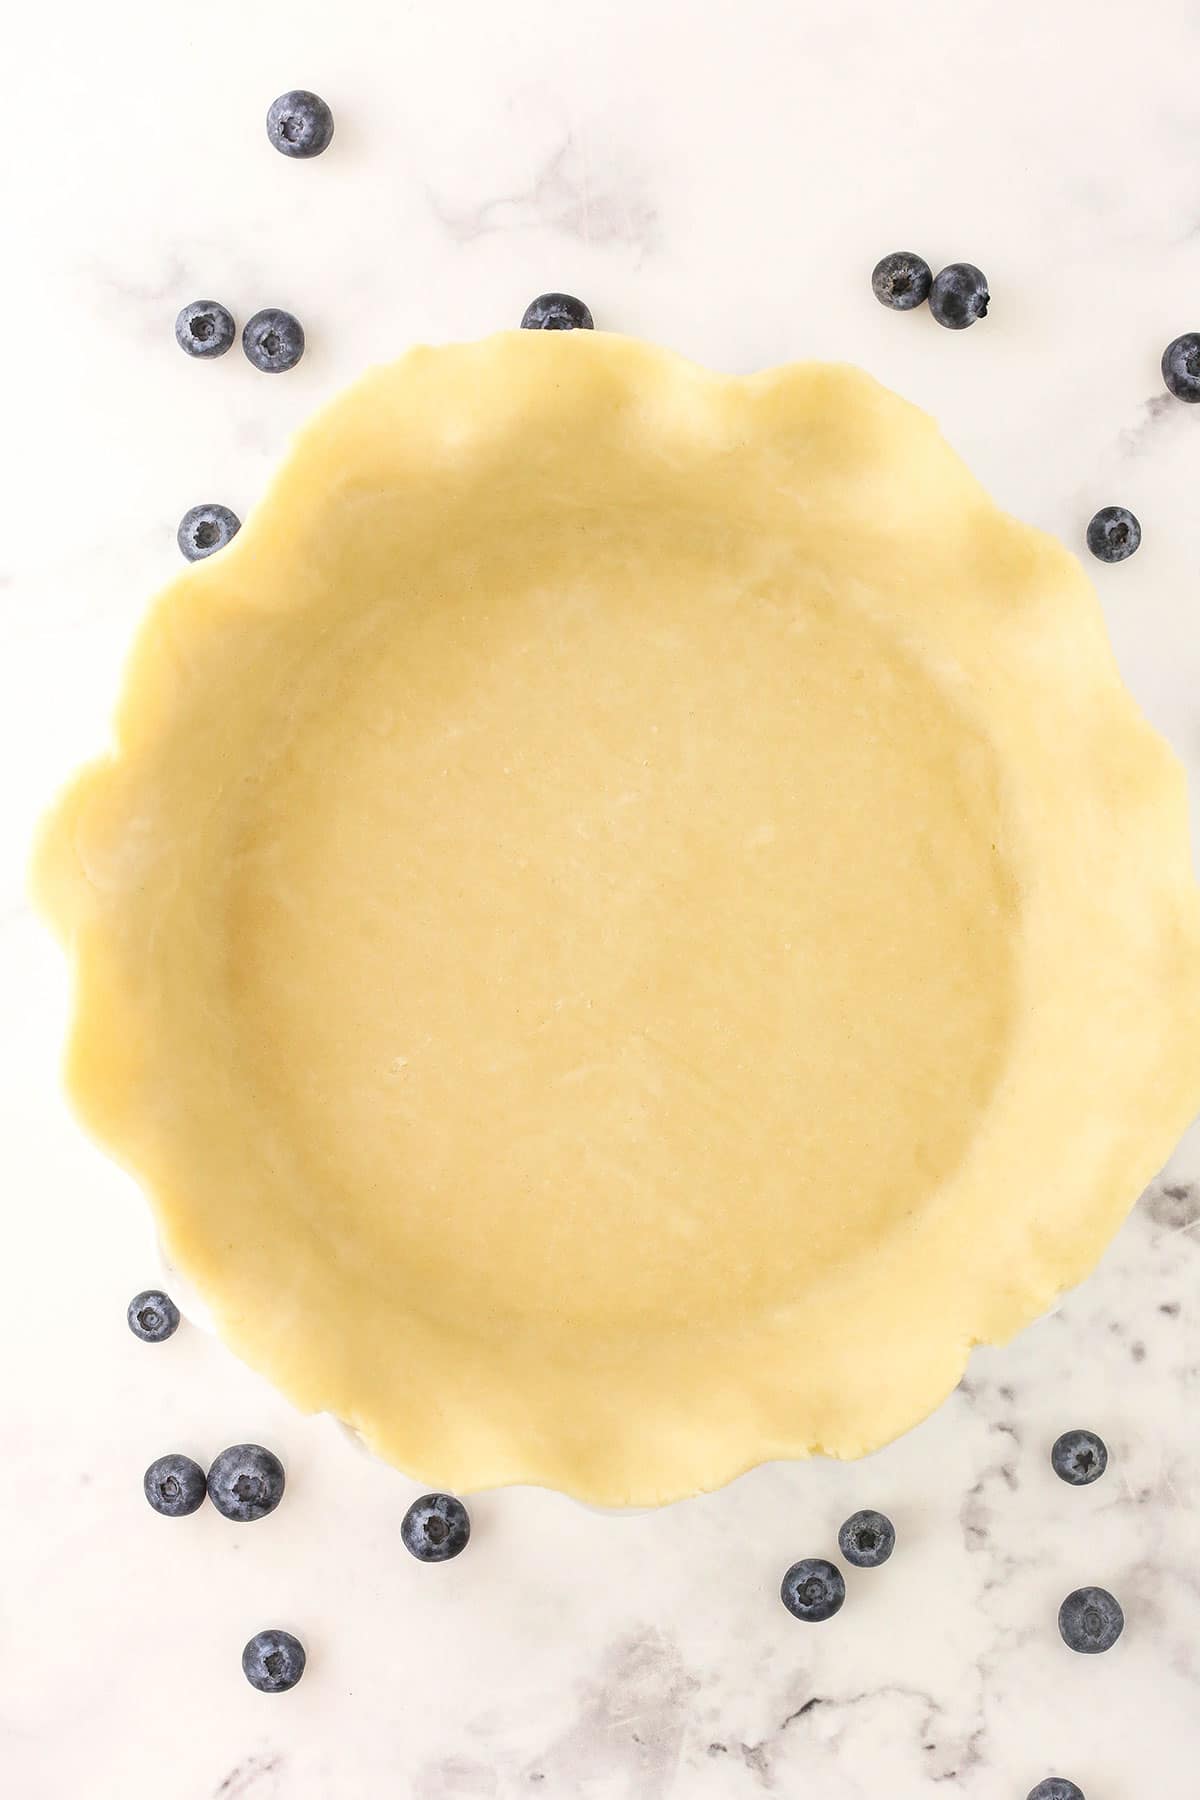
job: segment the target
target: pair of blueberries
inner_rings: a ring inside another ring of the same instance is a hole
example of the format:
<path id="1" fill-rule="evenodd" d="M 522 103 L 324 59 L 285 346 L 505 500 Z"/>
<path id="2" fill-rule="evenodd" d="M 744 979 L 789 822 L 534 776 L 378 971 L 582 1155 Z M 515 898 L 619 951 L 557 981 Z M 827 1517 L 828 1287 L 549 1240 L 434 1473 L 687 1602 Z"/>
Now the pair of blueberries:
<path id="1" fill-rule="evenodd" d="M 297 318 L 285 309 L 271 307 L 256 312 L 243 327 L 242 343 L 245 354 L 254 367 L 266 373 L 286 372 L 299 362 L 305 349 L 305 334 Z M 175 323 L 175 339 L 185 354 L 199 360 L 216 360 L 230 350 L 236 335 L 236 324 L 231 311 L 218 301 L 198 300 L 187 304 L 178 313 Z"/>
<path id="2" fill-rule="evenodd" d="M 784 1575 L 780 1591 L 781 1602 L 792 1616 L 804 1622 L 823 1622 L 839 1612 L 846 1598 L 845 1578 L 833 1563 L 823 1558 L 804 1558 L 792 1565 Z M 850 1516 L 841 1526 L 838 1536 L 840 1553 L 851 1566 L 862 1568 L 877 1568 L 889 1559 L 895 1547 L 895 1527 L 885 1514 L 871 1510 L 861 1510 Z"/>
<path id="3" fill-rule="evenodd" d="M 282 1499 L 285 1483 L 284 1468 L 278 1457 L 260 1444 L 239 1444 L 228 1447 L 217 1456 L 207 1473 L 191 1458 L 180 1453 L 169 1453 L 155 1460 L 145 1472 L 143 1483 L 146 1499 L 154 1510 L 167 1517 L 183 1517 L 196 1512 L 208 1496 L 223 1516 L 237 1523 L 254 1522 L 274 1511 Z"/>
<path id="4" fill-rule="evenodd" d="M 880 303 L 894 310 L 912 310 L 928 300 L 931 314 L 940 325 L 950 330 L 964 330 L 987 315 L 990 297 L 986 278 L 977 266 L 964 262 L 949 265 L 934 276 L 929 264 L 914 251 L 897 251 L 884 256 L 872 271 L 872 289 Z"/>

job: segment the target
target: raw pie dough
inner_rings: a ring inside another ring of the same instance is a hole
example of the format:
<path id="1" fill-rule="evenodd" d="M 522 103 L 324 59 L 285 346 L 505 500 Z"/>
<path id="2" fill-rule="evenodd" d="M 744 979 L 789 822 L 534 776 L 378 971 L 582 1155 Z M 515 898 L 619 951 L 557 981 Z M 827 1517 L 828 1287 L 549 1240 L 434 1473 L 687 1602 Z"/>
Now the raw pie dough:
<path id="1" fill-rule="evenodd" d="M 1076 562 L 1050 539 L 1001 515 L 921 414 L 851 368 L 799 365 L 732 380 L 616 335 L 517 333 L 412 354 L 366 378 L 305 431 L 266 501 L 230 548 L 175 580 L 140 632 L 109 757 L 85 772 L 51 821 L 38 861 L 39 895 L 73 955 L 76 1000 L 68 1082 L 87 1125 L 145 1182 L 170 1254 L 201 1288 L 231 1345 L 304 1407 L 331 1409 L 405 1470 L 454 1489 L 530 1480 L 601 1503 L 653 1503 L 715 1485 L 762 1458 L 868 1452 L 925 1415 L 956 1383 L 972 1342 L 1006 1338 L 1086 1272 L 1200 1100 L 1200 912 L 1190 871 L 1182 774 L 1120 684 L 1095 600 Z"/>

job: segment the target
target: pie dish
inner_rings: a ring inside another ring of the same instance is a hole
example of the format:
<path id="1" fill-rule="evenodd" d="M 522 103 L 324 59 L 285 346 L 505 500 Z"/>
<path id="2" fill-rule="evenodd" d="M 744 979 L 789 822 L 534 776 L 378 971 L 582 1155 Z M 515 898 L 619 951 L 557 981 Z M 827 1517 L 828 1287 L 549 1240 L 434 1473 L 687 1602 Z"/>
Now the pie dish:
<path id="1" fill-rule="evenodd" d="M 227 550 L 185 572 L 155 603 L 131 657 L 111 753 L 82 773 L 47 824 L 36 863 L 38 898 L 71 953 L 75 998 L 67 1081 L 84 1122 L 145 1184 L 169 1253 L 204 1296 L 229 1344 L 305 1408 L 332 1410 L 389 1461 L 446 1488 L 537 1481 L 601 1504 L 653 1504 L 715 1485 L 767 1457 L 864 1454 L 915 1423 L 955 1385 L 972 1343 L 1004 1340 L 1086 1273 L 1200 1098 L 1200 926 L 1181 771 L 1120 683 L 1093 592 L 1057 543 L 1001 514 L 922 414 L 853 368 L 804 364 L 731 379 L 618 335 L 516 333 L 414 352 L 366 377 L 304 431 L 265 501 Z"/>

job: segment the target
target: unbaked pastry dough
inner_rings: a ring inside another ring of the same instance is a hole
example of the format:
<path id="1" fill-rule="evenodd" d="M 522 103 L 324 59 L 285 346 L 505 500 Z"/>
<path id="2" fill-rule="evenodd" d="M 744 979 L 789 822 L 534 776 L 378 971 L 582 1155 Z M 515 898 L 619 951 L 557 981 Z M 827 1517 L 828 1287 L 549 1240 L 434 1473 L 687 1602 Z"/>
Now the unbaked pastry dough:
<path id="1" fill-rule="evenodd" d="M 68 1083 L 86 1123 L 145 1183 L 170 1254 L 197 1283 L 231 1345 L 304 1407 L 330 1409 L 405 1470 L 450 1488 L 539 1481 L 599 1503 L 654 1503 L 720 1483 L 761 1458 L 868 1452 L 927 1413 L 957 1381 L 972 1343 L 1006 1338 L 1086 1272 L 1200 1099 L 1200 912 L 1190 870 L 1182 774 L 1120 684 L 1095 600 L 1075 560 L 1050 539 L 1000 514 L 923 415 L 849 367 L 795 366 L 732 380 L 616 335 L 509 333 L 470 345 L 417 350 L 363 380 L 305 431 L 265 502 L 229 548 L 174 581 L 140 632 L 108 757 L 85 772 L 50 822 L 37 863 L 40 899 L 72 952 L 76 998 Z"/>

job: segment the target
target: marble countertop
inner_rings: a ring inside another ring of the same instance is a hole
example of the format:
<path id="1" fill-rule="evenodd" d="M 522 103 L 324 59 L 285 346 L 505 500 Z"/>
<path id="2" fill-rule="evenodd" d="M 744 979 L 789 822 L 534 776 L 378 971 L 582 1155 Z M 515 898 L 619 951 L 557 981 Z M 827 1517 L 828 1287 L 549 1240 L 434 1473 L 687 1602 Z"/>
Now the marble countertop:
<path id="1" fill-rule="evenodd" d="M 1019 1800 L 1047 1772 L 1072 1774 L 1092 1800 L 1191 1792 L 1200 1755 L 1200 1137 L 1143 1199 L 1092 1280 L 1010 1347 L 977 1352 L 965 1383 L 929 1422 L 865 1464 L 764 1466 L 719 1493 L 646 1516 L 607 1517 L 538 1490 L 478 1495 L 470 1553 L 442 1570 L 416 1566 L 397 1540 L 412 1482 L 356 1453 L 328 1420 L 302 1418 L 195 1326 L 153 1351 L 126 1332 L 125 1301 L 155 1275 L 142 1203 L 70 1122 L 55 1085 L 66 980 L 24 897 L 24 860 L 35 817 L 66 771 L 102 742 L 124 650 L 147 599 L 176 569 L 175 522 L 199 499 L 250 510 L 294 427 L 353 374 L 416 340 L 474 337 L 506 324 L 544 287 L 580 292 L 601 325 L 650 337 L 730 371 L 806 356 L 853 359 L 930 410 L 1002 504 L 1079 547 L 1092 510 L 1118 500 L 1142 517 L 1144 548 L 1126 568 L 1093 570 L 1125 677 L 1200 785 L 1200 588 L 1196 530 L 1200 413 L 1165 400 L 1157 360 L 1168 338 L 1200 324 L 1200 207 L 1195 154 L 1200 15 L 1188 0 L 1161 0 L 1134 25 L 1087 4 L 753 0 L 703 13 L 679 0 L 581 0 L 556 8 L 290 0 L 284 9 L 66 1 L 22 9 L 7 26 L 6 236 L 20 252 L 6 283 L 0 881 L 6 1230 L 0 1332 L 4 1360 L 0 1768 L 20 1800 L 352 1800 L 377 1793 L 426 1800 L 750 1800 L 760 1792 L 825 1800 Z M 150 1516 L 139 1490 L 142 1467 L 167 1448 L 204 1458 L 239 1438 L 276 1446 L 290 1470 L 286 1504 L 265 1523 L 239 1530 L 208 1510 L 179 1525 Z M 309 352 L 286 381 L 265 381 L 235 352 L 214 371 L 188 363 L 171 341 L 176 308 L 198 296 L 298 312 Z M 865 1504 L 895 1517 L 901 1545 L 887 1571 L 855 1577 L 841 1618 L 815 1631 L 790 1621 L 775 1594 L 791 1559 L 830 1551 L 842 1516 Z M 897 246 L 984 266 L 995 298 L 987 323 L 959 335 L 877 307 L 867 281 L 876 256 Z M 261 120 L 272 96 L 297 83 L 324 93 L 338 119 L 333 148 L 314 164 L 288 163 L 268 148 Z M 1107 1658 L 1072 1657 L 1054 1629 L 1059 1598 L 1084 1581 L 1112 1586 L 1127 1608 L 1126 1637 Z M 256 1696 L 238 1668 L 244 1638 L 277 1622 L 307 1641 L 309 1674 L 285 1699 Z M 1049 1442 L 1075 1423 L 1106 1435 L 1113 1466 L 1095 1488 L 1069 1492 L 1048 1469 Z"/>

